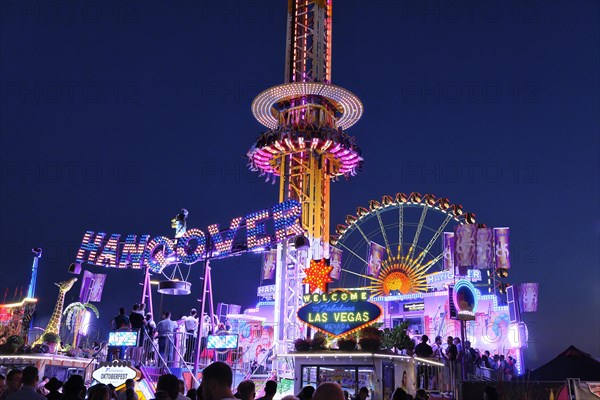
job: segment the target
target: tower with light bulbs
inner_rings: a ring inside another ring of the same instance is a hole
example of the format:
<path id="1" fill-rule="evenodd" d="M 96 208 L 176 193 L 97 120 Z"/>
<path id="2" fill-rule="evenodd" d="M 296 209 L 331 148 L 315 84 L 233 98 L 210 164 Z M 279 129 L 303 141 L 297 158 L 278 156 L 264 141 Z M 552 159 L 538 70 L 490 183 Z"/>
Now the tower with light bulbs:
<path id="1" fill-rule="evenodd" d="M 302 226 L 309 240 L 308 249 L 286 243 L 279 246 L 276 279 L 275 308 L 275 352 L 285 352 L 290 348 L 294 339 L 302 336 L 302 330 L 296 319 L 296 313 L 301 303 L 302 277 L 311 260 L 320 260 L 329 256 L 330 200 L 330 183 L 341 176 L 353 176 L 361 169 L 363 161 L 360 150 L 353 139 L 344 131 L 357 122 L 363 111 L 362 103 L 353 93 L 331 83 L 332 27 L 332 0 L 289 0 L 286 48 L 285 83 L 269 88 L 258 95 L 252 103 L 253 116 L 269 130 L 260 135 L 248 153 L 251 168 L 272 179 L 279 178 L 279 201 L 296 200 L 302 205 Z"/>

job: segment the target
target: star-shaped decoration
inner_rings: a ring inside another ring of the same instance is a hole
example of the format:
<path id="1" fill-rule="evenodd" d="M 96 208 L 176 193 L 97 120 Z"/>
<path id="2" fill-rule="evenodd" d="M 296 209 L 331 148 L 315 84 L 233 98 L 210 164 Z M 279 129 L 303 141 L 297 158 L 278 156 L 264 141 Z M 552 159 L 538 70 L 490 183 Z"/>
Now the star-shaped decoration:
<path id="1" fill-rule="evenodd" d="M 327 292 L 327 284 L 333 281 L 330 276 L 330 272 L 332 271 L 332 267 L 327 264 L 325 259 L 319 260 L 311 260 L 309 268 L 304 269 L 306 276 L 301 282 L 309 285 L 309 291 L 313 294 L 317 288 L 323 292 Z"/>

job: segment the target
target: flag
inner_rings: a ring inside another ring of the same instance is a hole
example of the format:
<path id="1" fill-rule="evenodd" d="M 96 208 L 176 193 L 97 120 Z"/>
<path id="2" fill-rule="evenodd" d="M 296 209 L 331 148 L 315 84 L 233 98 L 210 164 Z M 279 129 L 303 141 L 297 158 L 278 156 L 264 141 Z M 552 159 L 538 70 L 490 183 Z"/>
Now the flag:
<path id="1" fill-rule="evenodd" d="M 487 269 L 492 268 L 493 256 L 493 228 L 478 228 L 476 235 L 476 268 L 481 269 Z"/>
<path id="2" fill-rule="evenodd" d="M 262 279 L 264 280 L 268 279 L 271 280 L 275 278 L 275 274 L 277 257 L 277 249 L 270 249 L 272 250 L 264 251 L 263 256 Z"/>
<path id="3" fill-rule="evenodd" d="M 455 268 L 457 268 L 460 275 L 466 275 L 467 269 L 475 267 L 476 263 L 476 244 L 477 224 L 465 224 L 457 227 L 455 233 Z"/>
<path id="4" fill-rule="evenodd" d="M 500 268 L 509 269 L 510 267 L 510 261 L 509 238 L 509 228 L 494 228 L 495 253 L 496 259 L 496 269 Z"/>
<path id="5" fill-rule="evenodd" d="M 341 272 L 342 266 L 342 250 L 334 247 L 330 247 L 330 266 L 333 268 L 329 276 L 333 279 L 340 279 Z"/>
<path id="6" fill-rule="evenodd" d="M 367 259 L 368 260 L 367 271 L 367 275 L 371 275 L 377 278 L 379 274 L 381 268 L 381 264 L 385 255 L 385 247 L 378 244 L 374 242 L 370 242 Z"/>
<path id="7" fill-rule="evenodd" d="M 455 236 L 454 232 L 443 232 L 443 269 L 446 270 L 454 271 L 454 260 L 455 254 L 454 256 L 455 244 Z"/>
<path id="8" fill-rule="evenodd" d="M 523 283 L 519 285 L 519 290 L 518 292 L 521 312 L 537 312 L 538 296 L 538 283 Z"/>
<path id="9" fill-rule="evenodd" d="M 94 278 L 91 285 L 89 299 L 88 301 L 93 302 L 100 302 L 102 295 L 103 291 L 103 287 L 105 283 L 107 275 L 105 274 L 94 274 Z"/>
<path id="10" fill-rule="evenodd" d="M 83 275 L 80 292 L 79 297 L 80 302 L 86 302 L 87 296 L 89 292 L 91 286 L 94 279 L 94 274 L 89 271 L 85 270 L 83 274 Z"/>

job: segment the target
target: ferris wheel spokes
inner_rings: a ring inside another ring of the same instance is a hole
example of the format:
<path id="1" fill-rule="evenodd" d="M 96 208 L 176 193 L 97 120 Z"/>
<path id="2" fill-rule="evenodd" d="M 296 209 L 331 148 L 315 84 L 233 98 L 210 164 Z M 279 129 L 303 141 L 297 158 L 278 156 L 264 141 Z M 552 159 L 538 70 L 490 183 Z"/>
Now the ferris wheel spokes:
<path id="1" fill-rule="evenodd" d="M 443 251 L 442 253 L 435 257 L 431 260 L 415 269 L 418 272 L 425 271 L 425 272 L 438 262 L 443 258 Z"/>
<path id="2" fill-rule="evenodd" d="M 360 256 L 355 252 L 351 249 L 341 242 L 338 242 L 338 245 L 344 248 L 350 252 L 353 255 L 363 262 L 363 263 L 368 264 L 367 260 L 366 260 Z M 369 239 L 363 234 L 363 235 L 368 243 Z"/>
<path id="3" fill-rule="evenodd" d="M 365 240 L 366 243 L 367 241 L 367 244 L 370 240 L 364 232 L 357 223 L 355 226 L 355 228 L 358 230 Z"/>
<path id="4" fill-rule="evenodd" d="M 376 216 L 378 220 L 381 232 L 384 239 L 385 246 L 387 255 L 391 259 L 392 255 L 389 243 L 384 226 L 382 220 L 381 216 L 379 211 L 376 211 Z"/>
<path id="5" fill-rule="evenodd" d="M 439 237 L 443 232 L 445 228 L 452 218 L 452 215 L 447 215 L 442 223 L 434 234 L 430 241 L 419 255 L 414 261 L 415 266 L 416 265 L 422 262 L 426 255 L 430 251 L 432 246 L 436 243 Z"/>
<path id="6" fill-rule="evenodd" d="M 403 207 L 399 207 L 399 225 L 398 230 L 399 234 L 398 251 L 398 256 L 402 255 L 403 238 L 404 222 L 404 212 Z"/>
<path id="7" fill-rule="evenodd" d="M 418 226 L 411 246 L 407 255 L 407 260 L 411 258 L 416 248 L 425 219 L 428 210 L 428 206 L 423 206 L 423 210 L 422 210 Z"/>

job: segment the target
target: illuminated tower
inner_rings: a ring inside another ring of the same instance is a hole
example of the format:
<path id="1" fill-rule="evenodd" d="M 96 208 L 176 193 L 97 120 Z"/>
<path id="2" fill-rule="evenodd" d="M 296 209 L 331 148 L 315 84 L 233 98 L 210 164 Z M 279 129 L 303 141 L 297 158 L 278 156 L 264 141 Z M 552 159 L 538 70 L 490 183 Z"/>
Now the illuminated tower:
<path id="1" fill-rule="evenodd" d="M 282 352 L 302 333 L 296 322 L 296 313 L 300 300 L 302 271 L 310 259 L 320 259 L 329 256 L 330 182 L 337 177 L 355 175 L 361 167 L 363 161 L 360 150 L 355 144 L 354 138 L 347 135 L 344 130 L 355 124 L 362 114 L 363 106 L 359 99 L 347 90 L 331 84 L 332 0 L 289 0 L 285 73 L 285 83 L 268 89 L 258 95 L 252 103 L 252 111 L 256 119 L 269 130 L 261 134 L 248 153 L 251 168 L 273 179 L 277 175 L 280 180 L 280 202 L 290 199 L 298 201 L 302 206 L 302 225 L 310 242 L 310 249 L 299 251 L 286 244 L 279 247 L 275 302 L 275 339 L 276 351 Z"/>

